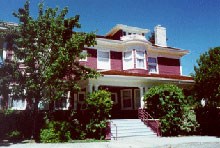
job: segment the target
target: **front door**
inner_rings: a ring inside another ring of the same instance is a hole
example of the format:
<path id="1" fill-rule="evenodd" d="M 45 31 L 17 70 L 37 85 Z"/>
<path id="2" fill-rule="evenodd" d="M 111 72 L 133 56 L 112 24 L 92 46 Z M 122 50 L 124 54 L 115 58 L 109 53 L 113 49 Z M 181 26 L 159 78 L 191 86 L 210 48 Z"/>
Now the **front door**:
<path id="1" fill-rule="evenodd" d="M 123 89 L 125 90 L 121 90 L 121 109 L 124 110 L 131 110 L 133 105 L 132 102 L 132 89 Z"/>

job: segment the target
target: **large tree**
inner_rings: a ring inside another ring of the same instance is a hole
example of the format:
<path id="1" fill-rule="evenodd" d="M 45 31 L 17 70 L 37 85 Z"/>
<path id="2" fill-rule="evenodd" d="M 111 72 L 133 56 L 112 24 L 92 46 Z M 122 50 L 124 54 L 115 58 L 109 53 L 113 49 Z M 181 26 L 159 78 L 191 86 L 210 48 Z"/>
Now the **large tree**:
<path id="1" fill-rule="evenodd" d="M 194 66 L 195 74 L 192 76 L 194 76 L 195 84 L 195 88 L 196 94 L 198 99 L 204 99 L 208 100 L 208 104 L 211 105 L 217 105 L 217 104 L 220 100 L 220 55 L 220 47 L 214 47 L 216 48 L 212 48 L 208 51 L 200 55 L 200 57 L 197 61 L 197 66 Z"/>
<path id="2" fill-rule="evenodd" d="M 16 72 L 16 83 L 20 84 L 13 87 L 14 94 L 23 96 L 30 102 L 34 100 L 35 108 L 37 108 L 38 101 L 42 99 L 54 100 L 59 98 L 68 91 L 73 91 L 79 88 L 79 81 L 84 79 L 97 77 L 99 75 L 95 70 L 85 67 L 79 64 L 79 59 L 84 56 L 80 54 L 86 45 L 88 47 L 96 44 L 94 33 L 83 33 L 74 31 L 75 28 L 80 28 L 79 19 L 79 14 L 73 17 L 67 18 L 68 9 L 66 8 L 60 10 L 57 8 L 48 8 L 44 10 L 43 2 L 39 4 L 39 9 L 38 16 L 34 18 L 30 16 L 29 1 L 26 1 L 24 8 L 21 8 L 13 15 L 19 19 L 19 25 L 17 31 L 19 35 L 16 41 L 17 48 L 15 51 L 15 61 L 23 65 L 24 69 L 17 68 Z"/>

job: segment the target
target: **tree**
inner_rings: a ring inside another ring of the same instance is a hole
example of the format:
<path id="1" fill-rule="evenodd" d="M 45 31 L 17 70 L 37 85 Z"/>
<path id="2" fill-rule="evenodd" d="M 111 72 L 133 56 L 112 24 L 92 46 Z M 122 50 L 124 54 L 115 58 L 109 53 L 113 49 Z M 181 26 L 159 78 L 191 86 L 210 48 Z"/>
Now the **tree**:
<path id="1" fill-rule="evenodd" d="M 220 47 L 214 47 L 216 48 L 212 48 L 208 51 L 200 55 L 200 57 L 197 61 L 197 66 L 194 66 L 194 68 L 195 74 L 193 75 L 195 82 L 195 89 L 196 95 L 199 100 L 203 99 L 203 98 L 208 100 L 208 105 L 212 105 L 216 106 L 220 99 L 220 54 Z"/>
<path id="2" fill-rule="evenodd" d="M 81 53 L 85 46 L 92 46 L 96 44 L 94 33 L 86 33 L 74 32 L 74 28 L 80 28 L 79 19 L 79 15 L 73 16 L 75 17 L 66 18 L 68 11 L 67 7 L 61 10 L 57 8 L 47 8 L 45 11 L 43 3 L 39 3 L 39 9 L 38 16 L 36 19 L 30 16 L 29 1 L 26 1 L 24 8 L 20 8 L 17 13 L 13 15 L 19 19 L 18 36 L 16 40 L 17 49 L 15 51 L 15 58 L 17 62 L 22 61 L 26 68 L 22 70 L 19 67 L 16 71 L 17 75 L 16 83 L 20 84 L 13 88 L 16 95 L 24 96 L 30 102 L 35 102 L 34 108 L 37 109 L 38 102 L 43 99 L 54 100 L 61 98 L 62 95 L 68 91 L 73 91 L 79 88 L 79 81 L 84 79 L 97 77 L 98 73 L 94 70 L 83 66 L 79 64 L 79 59 L 82 58 Z"/>
<path id="3" fill-rule="evenodd" d="M 156 118 L 160 119 L 161 125 L 162 134 L 167 136 L 168 135 L 176 135 L 187 132 L 195 131 L 197 126 L 196 118 L 195 113 L 191 108 L 191 104 L 188 104 L 189 102 L 185 97 L 182 90 L 175 85 L 169 84 L 163 84 L 165 85 L 161 85 L 150 88 L 148 92 L 146 93 L 144 97 L 144 101 L 146 102 L 146 107 L 149 113 L 155 118 Z"/>

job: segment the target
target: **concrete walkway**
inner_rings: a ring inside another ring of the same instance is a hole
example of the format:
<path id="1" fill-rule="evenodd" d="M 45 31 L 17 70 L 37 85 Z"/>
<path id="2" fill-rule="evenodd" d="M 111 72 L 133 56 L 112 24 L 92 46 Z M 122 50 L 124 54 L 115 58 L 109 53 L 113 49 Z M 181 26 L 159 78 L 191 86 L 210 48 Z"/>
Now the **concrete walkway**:
<path id="1" fill-rule="evenodd" d="M 220 148 L 220 138 L 208 136 L 189 136 L 185 137 L 176 137 L 148 138 L 145 137 L 127 138 L 115 140 L 112 140 L 108 142 L 102 142 L 82 143 L 68 143 L 48 144 L 30 143 L 20 144 L 0 144 L 0 147 L 24 148 L 158 148 L 156 147 L 163 148 L 198 148 L 196 147 L 203 148 Z"/>

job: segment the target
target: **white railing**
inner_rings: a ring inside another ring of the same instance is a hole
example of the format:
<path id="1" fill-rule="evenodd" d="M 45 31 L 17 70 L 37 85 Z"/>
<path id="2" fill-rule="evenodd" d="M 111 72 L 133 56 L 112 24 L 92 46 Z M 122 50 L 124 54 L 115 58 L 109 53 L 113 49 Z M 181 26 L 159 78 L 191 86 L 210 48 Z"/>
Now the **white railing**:
<path id="1" fill-rule="evenodd" d="M 130 35 L 122 36 L 120 39 L 124 41 L 135 40 L 146 40 L 146 37 L 138 34 L 132 34 Z"/>

